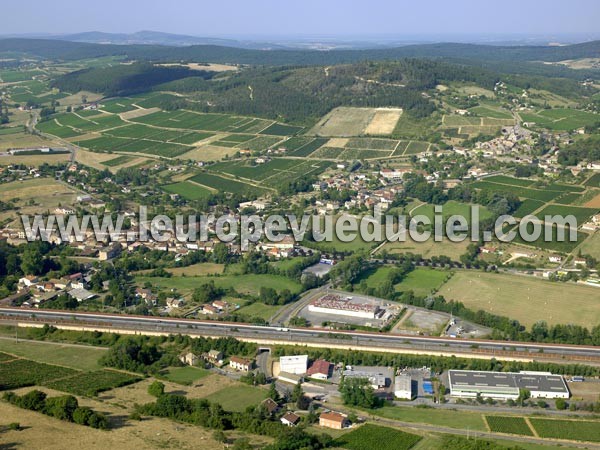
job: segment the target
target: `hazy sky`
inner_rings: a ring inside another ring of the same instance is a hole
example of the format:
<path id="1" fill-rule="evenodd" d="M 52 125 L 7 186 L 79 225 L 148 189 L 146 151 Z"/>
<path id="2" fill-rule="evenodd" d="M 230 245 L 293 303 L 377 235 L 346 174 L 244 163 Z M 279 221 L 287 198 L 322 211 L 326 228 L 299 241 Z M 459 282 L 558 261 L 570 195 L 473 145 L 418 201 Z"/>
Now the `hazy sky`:
<path id="1" fill-rule="evenodd" d="M 0 7 L 1 20 L 0 34 L 21 33 L 67 33 L 85 31 L 128 32 L 143 30 L 152 30 L 200 36 L 337 36 L 396 35 L 506 34 L 533 34 L 556 35 L 567 33 L 600 33 L 600 0 L 506 0 L 495 2 L 484 0 L 332 0 L 207 0 L 28 0 L 23 2 L 3 1 Z"/>

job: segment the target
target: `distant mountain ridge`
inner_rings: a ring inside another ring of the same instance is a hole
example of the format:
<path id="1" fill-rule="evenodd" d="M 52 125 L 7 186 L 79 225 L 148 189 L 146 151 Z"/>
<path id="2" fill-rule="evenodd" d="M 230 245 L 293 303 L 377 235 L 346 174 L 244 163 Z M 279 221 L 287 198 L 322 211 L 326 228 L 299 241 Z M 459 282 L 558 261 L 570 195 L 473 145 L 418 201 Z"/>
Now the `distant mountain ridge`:
<path id="1" fill-rule="evenodd" d="M 145 30 L 133 33 L 110 33 L 95 31 L 72 34 L 54 36 L 50 39 L 78 42 L 101 44 L 128 45 L 136 44 L 143 45 L 192 46 L 195 45 L 214 45 L 239 48 L 262 49 L 284 48 L 286 47 L 274 44 L 220 38 L 192 36 L 153 31 Z"/>
<path id="2" fill-rule="evenodd" d="M 52 59 L 71 60 L 109 56 L 124 56 L 132 59 L 162 61 L 185 61 L 269 65 L 323 65 L 347 63 L 369 60 L 392 60 L 404 58 L 440 58 L 470 61 L 505 63 L 508 67 L 510 63 L 536 61 L 551 62 L 572 59 L 600 57 L 600 41 L 595 41 L 565 46 L 498 46 L 475 44 L 444 43 L 411 45 L 393 48 L 352 50 L 331 50 L 327 51 L 282 49 L 264 50 L 249 49 L 218 45 L 209 45 L 175 46 L 133 44 L 129 45 L 99 44 L 51 39 L 33 39 L 12 38 L 0 40 L 0 53 L 11 54 L 19 53 Z"/>

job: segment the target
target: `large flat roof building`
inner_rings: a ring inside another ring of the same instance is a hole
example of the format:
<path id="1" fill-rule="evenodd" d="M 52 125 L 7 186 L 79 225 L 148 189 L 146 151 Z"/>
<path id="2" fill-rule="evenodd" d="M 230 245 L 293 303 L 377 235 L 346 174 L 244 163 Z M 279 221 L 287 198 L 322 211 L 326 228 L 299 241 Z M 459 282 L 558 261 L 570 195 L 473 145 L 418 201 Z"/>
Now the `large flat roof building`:
<path id="1" fill-rule="evenodd" d="M 406 374 L 402 374 L 395 377 L 394 382 L 394 394 L 396 398 L 408 400 L 412 400 L 412 379 L 410 375 Z"/>
<path id="2" fill-rule="evenodd" d="M 298 375 L 302 375 L 307 372 L 308 362 L 308 355 L 295 355 L 293 356 L 284 356 L 280 357 L 280 371 Z"/>
<path id="3" fill-rule="evenodd" d="M 450 395 L 457 397 L 474 398 L 479 394 L 483 397 L 488 397 L 505 400 L 518 398 L 521 388 L 530 391 L 532 398 L 569 398 L 569 391 L 562 376 L 544 372 L 521 372 L 517 373 L 484 371 L 450 370 L 448 374 L 450 391 Z"/>
<path id="4" fill-rule="evenodd" d="M 357 303 L 352 301 L 351 298 L 344 298 L 336 294 L 327 294 L 320 298 L 314 300 L 309 303 L 308 310 L 314 312 L 325 314 L 330 314 L 339 315 L 369 319 L 375 319 L 381 312 L 381 308 L 377 305 L 365 303 Z"/>

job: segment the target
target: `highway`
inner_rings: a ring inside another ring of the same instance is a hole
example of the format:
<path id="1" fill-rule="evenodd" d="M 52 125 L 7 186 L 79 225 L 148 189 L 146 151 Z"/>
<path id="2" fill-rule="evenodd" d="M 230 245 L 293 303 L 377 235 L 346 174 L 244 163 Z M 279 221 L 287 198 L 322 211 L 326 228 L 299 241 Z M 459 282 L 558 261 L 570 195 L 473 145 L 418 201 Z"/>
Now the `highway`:
<path id="1" fill-rule="evenodd" d="M 550 361 L 568 363 L 576 362 L 600 365 L 600 347 L 571 345 L 530 343 L 405 335 L 350 331 L 333 331 L 317 328 L 289 328 L 262 326 L 239 323 L 145 316 L 124 315 L 97 313 L 86 313 L 65 311 L 10 308 L 0 308 L 0 321 L 11 323 L 34 324 L 46 324 L 65 327 L 79 327 L 91 330 L 108 331 L 113 330 L 141 334 L 185 334 L 193 336 L 228 336 L 259 343 L 279 343 L 338 348 L 349 348 L 377 351 L 392 351 L 423 354 L 456 354 L 457 356 L 521 360 Z"/>

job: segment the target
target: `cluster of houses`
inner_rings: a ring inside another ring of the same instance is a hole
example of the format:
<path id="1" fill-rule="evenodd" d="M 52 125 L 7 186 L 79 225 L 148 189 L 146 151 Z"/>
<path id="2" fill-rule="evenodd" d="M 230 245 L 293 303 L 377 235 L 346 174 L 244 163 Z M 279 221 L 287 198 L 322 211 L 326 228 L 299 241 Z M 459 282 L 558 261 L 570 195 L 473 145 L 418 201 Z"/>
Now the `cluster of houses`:
<path id="1" fill-rule="evenodd" d="M 18 280 L 18 292 L 2 300 L 3 304 L 8 305 L 13 305 L 18 304 L 22 307 L 34 307 L 38 308 L 45 303 L 56 298 L 60 295 L 65 294 L 80 302 L 94 298 L 96 295 L 86 289 L 90 277 L 86 277 L 81 273 L 76 273 L 57 279 L 43 280 L 34 275 L 26 275 Z"/>
<path id="2" fill-rule="evenodd" d="M 325 380 L 331 376 L 333 365 L 325 360 L 316 360 L 308 367 L 308 355 L 296 355 L 280 357 L 280 366 L 283 370 L 287 370 L 289 374 L 304 374 L 315 379 Z M 291 427 L 297 426 L 301 421 L 301 416 L 291 411 L 283 412 L 281 406 L 271 398 L 267 398 L 260 404 L 269 416 L 279 415 L 279 419 L 282 424 Z M 197 365 L 201 360 L 218 367 L 223 367 L 225 358 L 222 352 L 214 349 L 199 356 L 189 351 L 181 355 L 180 359 L 184 364 L 193 366 Z M 319 426 L 335 429 L 343 429 L 351 425 L 347 415 L 337 412 L 327 410 L 320 414 L 319 421 Z M 232 356 L 229 359 L 229 369 L 240 372 L 249 372 L 255 369 L 255 363 L 252 358 Z M 280 374 L 279 379 L 283 380 Z"/>

